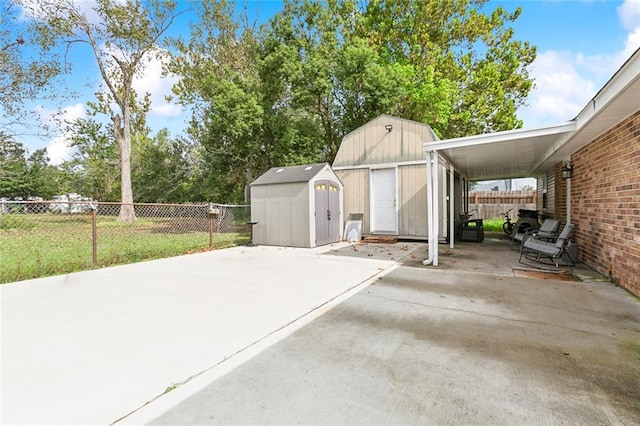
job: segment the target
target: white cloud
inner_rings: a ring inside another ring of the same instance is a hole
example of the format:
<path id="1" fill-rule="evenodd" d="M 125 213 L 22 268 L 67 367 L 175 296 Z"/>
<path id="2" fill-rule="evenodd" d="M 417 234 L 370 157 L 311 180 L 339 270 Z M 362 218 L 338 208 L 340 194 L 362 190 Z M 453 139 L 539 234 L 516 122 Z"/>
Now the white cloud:
<path id="1" fill-rule="evenodd" d="M 43 20 L 49 15 L 42 7 L 41 0 L 22 0 L 21 11 L 19 18 L 20 21 L 31 20 L 36 20 L 38 21 Z M 98 3 L 94 0 L 69 0 L 64 2 L 64 6 L 72 7 L 85 15 L 90 23 L 98 23 L 100 20 L 98 14 L 94 11 Z"/>
<path id="2" fill-rule="evenodd" d="M 625 28 L 633 31 L 640 27 L 640 0 L 626 0 L 617 8 L 617 12 L 620 19 L 622 23 Z"/>
<path id="3" fill-rule="evenodd" d="M 51 164 L 58 165 L 64 161 L 69 159 L 69 156 L 71 149 L 69 145 L 70 139 L 70 135 L 67 131 L 50 140 L 50 142 L 46 145 L 47 153 L 50 159 Z M 61 116 L 56 118 L 70 122 L 85 117 L 85 106 L 79 103 L 78 104 L 70 105 L 63 109 Z M 41 114 L 46 114 L 46 111 L 42 110 Z M 47 116 L 51 120 L 52 113 Z"/>
<path id="4" fill-rule="evenodd" d="M 628 34 L 624 49 L 620 55 L 619 61 L 620 65 L 630 57 L 634 52 L 640 48 L 640 26 L 639 26 Z"/>
<path id="5" fill-rule="evenodd" d="M 163 60 L 153 56 L 149 56 L 143 68 L 134 79 L 133 84 L 134 89 L 141 97 L 147 92 L 151 94 L 151 107 L 150 114 L 153 114 L 164 117 L 176 117 L 182 114 L 181 107 L 174 103 L 170 103 L 165 100 L 166 96 L 171 95 L 171 89 L 174 84 L 178 82 L 179 77 L 162 77 Z"/>
<path id="6" fill-rule="evenodd" d="M 582 59 L 577 55 L 566 52 L 545 51 L 538 56 L 532 67 L 531 76 L 535 79 L 536 87 L 529 95 L 529 106 L 520 110 L 520 116 L 525 120 L 525 127 L 535 127 L 567 121 L 575 117 L 582 108 L 595 93 L 595 88 L 593 83 L 578 72 L 577 65 Z"/>
<path id="7" fill-rule="evenodd" d="M 620 67 L 640 46 L 640 0 L 625 0 L 617 9 L 619 19 L 624 28 L 629 29 L 624 46 L 598 55 L 585 55 L 580 52 L 567 52 L 547 51 L 539 53 L 531 68 L 531 75 L 535 80 L 536 86 L 529 95 L 528 106 L 520 108 L 518 113 L 524 122 L 524 126 L 529 128 L 553 124 L 573 119 L 596 93 Z"/>

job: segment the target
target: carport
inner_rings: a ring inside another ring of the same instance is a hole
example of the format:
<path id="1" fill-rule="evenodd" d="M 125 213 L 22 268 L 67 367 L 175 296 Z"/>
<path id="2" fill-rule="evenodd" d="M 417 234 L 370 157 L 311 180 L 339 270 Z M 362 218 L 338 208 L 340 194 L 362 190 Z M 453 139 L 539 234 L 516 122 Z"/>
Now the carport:
<path id="1" fill-rule="evenodd" d="M 493 180 L 539 176 L 556 164 L 561 163 L 571 167 L 570 156 L 639 108 L 640 78 L 640 50 L 634 54 L 591 100 L 574 119 L 564 123 L 540 128 L 511 130 L 423 143 L 427 161 L 427 208 L 429 236 L 429 256 L 423 263 L 438 266 L 439 213 L 438 204 L 449 202 L 449 233 L 453 236 L 456 207 L 460 210 L 462 206 L 455 206 L 454 185 L 456 174 L 461 181 L 461 188 L 468 188 L 467 183 L 472 181 Z M 571 223 L 571 177 L 566 180 L 566 222 Z M 449 172 L 449 188 L 446 187 L 447 176 L 437 172 L 442 162 Z M 463 206 L 468 205 L 466 201 L 468 189 L 462 194 Z M 450 247 L 454 248 L 454 239 L 450 237 Z"/>

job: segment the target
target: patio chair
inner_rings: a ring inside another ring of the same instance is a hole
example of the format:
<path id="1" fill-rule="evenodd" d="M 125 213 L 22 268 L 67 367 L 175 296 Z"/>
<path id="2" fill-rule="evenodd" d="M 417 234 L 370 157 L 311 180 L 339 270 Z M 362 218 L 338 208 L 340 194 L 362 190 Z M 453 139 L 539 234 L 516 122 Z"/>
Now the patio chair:
<path id="1" fill-rule="evenodd" d="M 529 228 L 522 231 L 516 230 L 512 236 L 512 246 L 513 248 L 516 244 L 521 245 L 524 239 L 533 236 L 535 236 L 542 240 L 553 241 L 558 237 L 558 230 L 560 222 L 554 219 L 546 219 L 540 227 L 539 229 L 533 229 Z"/>
<path id="2" fill-rule="evenodd" d="M 529 236 L 522 241 L 520 253 L 519 263 L 524 263 L 521 258 L 542 262 L 542 259 L 548 259 L 554 263 L 557 269 L 559 267 L 558 263 L 558 259 L 562 258 L 565 254 L 567 245 L 575 228 L 575 224 L 566 224 L 562 231 L 554 241 L 549 241 L 550 237 L 539 238 L 536 236 Z M 568 259 L 567 265 L 571 267 L 575 264 L 568 255 L 563 258 Z"/>

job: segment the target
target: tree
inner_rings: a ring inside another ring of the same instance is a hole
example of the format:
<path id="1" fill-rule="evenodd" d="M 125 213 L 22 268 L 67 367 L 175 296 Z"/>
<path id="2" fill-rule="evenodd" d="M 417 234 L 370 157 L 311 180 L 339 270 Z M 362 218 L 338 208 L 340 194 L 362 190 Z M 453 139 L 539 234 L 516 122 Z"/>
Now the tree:
<path id="1" fill-rule="evenodd" d="M 117 184 L 120 176 L 118 153 L 116 147 L 113 143 L 113 133 L 94 120 L 79 119 L 69 124 L 72 153 L 72 158 L 61 166 L 68 174 L 71 187 L 73 191 L 100 201 L 117 201 L 120 197 L 120 192 Z"/>
<path id="2" fill-rule="evenodd" d="M 344 17 L 330 10 L 287 4 L 284 13 L 278 15 L 270 26 L 259 32 L 244 18 L 235 19 L 235 3 L 224 1 L 204 1 L 196 8 L 200 15 L 199 25 L 193 25 L 190 40 L 173 40 L 179 54 L 171 62 L 170 71 L 183 77 L 174 90 L 182 103 L 195 105 L 194 117 L 189 130 L 192 137 L 201 142 L 204 148 L 202 159 L 207 162 L 210 175 L 202 178 L 215 189 L 209 194 L 225 201 L 247 201 L 246 185 L 269 167 L 332 160 L 337 151 L 342 135 L 376 115 L 391 110 L 398 99 L 398 86 L 406 83 L 400 69 L 394 65 L 381 66 L 376 53 L 365 39 L 358 39 L 349 44 L 340 44 L 340 38 L 348 36 L 349 30 L 336 32 L 336 28 L 346 28 Z M 326 23 L 321 26 L 308 23 L 321 20 Z"/>
<path id="3" fill-rule="evenodd" d="M 172 40 L 178 52 L 169 67 L 169 71 L 182 77 L 174 91 L 181 102 L 192 106 L 194 113 L 189 130 L 190 136 L 204 146 L 201 159 L 207 162 L 207 166 L 200 169 L 208 175 L 199 177 L 215 188 L 208 196 L 221 197 L 213 201 L 239 202 L 245 197 L 244 188 L 246 183 L 251 181 L 256 173 L 262 173 L 264 160 L 263 121 L 264 113 L 257 66 L 257 45 L 253 29 L 245 21 L 233 19 L 236 15 L 232 1 L 210 1 L 198 2 L 195 6 L 200 18 L 198 23 L 191 26 L 191 38 Z"/>
<path id="4" fill-rule="evenodd" d="M 515 112 L 524 102 L 533 84 L 528 73 L 528 68 L 535 59 L 536 49 L 527 42 L 513 40 L 514 32 L 508 25 L 517 19 L 521 12 L 520 6 L 511 14 L 499 6 L 490 11 L 488 0 L 375 0 L 367 3 L 357 26 L 357 33 L 373 41 L 387 60 L 408 65 L 414 70 L 412 86 L 404 100 L 404 116 L 430 124 L 439 136 L 446 138 L 517 128 L 522 126 L 522 121 L 517 119 Z"/>
<path id="5" fill-rule="evenodd" d="M 483 132 L 510 129 L 522 126 L 515 113 L 532 87 L 527 68 L 535 57 L 535 48 L 513 39 L 513 30 L 507 26 L 519 17 L 520 9 L 508 14 L 501 6 L 491 10 L 486 0 L 375 0 L 364 2 L 353 0 L 285 0 L 283 9 L 257 31 L 245 21 L 234 21 L 235 7 L 232 2 L 207 0 L 199 3 L 200 23 L 193 27 L 190 41 L 175 40 L 179 55 L 172 61 L 170 71 L 183 77 L 175 90 L 181 102 L 197 105 L 189 134 L 206 148 L 203 156 L 215 173 L 206 182 L 215 183 L 222 196 L 237 200 L 253 177 L 269 167 L 319 161 L 332 162 L 344 135 L 382 113 L 392 114 L 430 124 L 440 137 L 454 137 Z"/>
<path id="6" fill-rule="evenodd" d="M 131 179 L 131 128 L 132 112 L 136 104 L 136 94 L 132 87 L 134 76 L 144 70 L 146 60 L 152 55 L 161 56 L 164 52 L 159 47 L 160 40 L 179 14 L 175 11 L 176 3 L 169 0 L 124 0 L 96 0 L 92 10 L 93 16 L 83 9 L 83 3 L 72 0 L 42 0 L 38 2 L 22 2 L 35 22 L 35 28 L 40 37 L 41 46 L 46 50 L 53 48 L 60 41 L 69 49 L 78 43 L 87 45 L 98 66 L 105 89 L 98 93 L 98 110 L 111 116 L 113 133 L 119 149 L 120 167 L 121 206 L 119 221 L 135 221 Z"/>
<path id="7" fill-rule="evenodd" d="M 141 202 L 159 202 L 172 203 L 190 201 L 190 183 L 194 161 L 192 145 L 183 140 L 172 139 L 167 129 L 163 129 L 157 133 L 153 139 L 146 139 L 139 145 L 134 163 L 133 185 L 135 189 L 136 201 Z"/>
<path id="8" fill-rule="evenodd" d="M 312 0 L 287 0 L 283 11 L 271 20 L 263 44 L 267 50 L 265 61 L 273 54 L 286 58 L 276 75 L 281 75 L 292 102 L 316 118 L 321 128 L 327 160 L 331 161 L 342 135 L 383 112 L 430 124 L 441 138 L 516 128 L 522 125 L 515 115 L 517 107 L 523 104 L 532 85 L 527 69 L 535 58 L 535 47 L 513 39 L 514 32 L 508 25 L 519 17 L 520 7 L 510 14 L 500 7 L 490 10 L 486 0 L 377 0 L 366 2 L 347 0 L 318 1 Z"/>
<path id="9" fill-rule="evenodd" d="M 42 96 L 49 82 L 60 74 L 55 60 L 45 60 L 39 57 L 32 57 L 27 54 L 27 47 L 33 43 L 28 34 L 20 29 L 17 23 L 19 12 L 16 2 L 10 0 L 3 0 L 0 4 L 0 118 L 0 131 L 7 133 L 16 134 L 19 128 L 27 127 L 32 120 L 26 120 L 33 111 L 25 107 L 25 101 L 34 99 L 38 96 Z"/>
<path id="10" fill-rule="evenodd" d="M 304 124 L 316 127 L 308 133 L 319 138 L 314 144 L 319 153 L 318 160 L 332 162 L 338 149 L 343 135 L 382 113 L 396 114 L 405 89 L 408 84 L 407 73 L 411 71 L 401 64 L 386 62 L 379 55 L 379 48 L 366 39 L 354 33 L 354 22 L 359 14 L 354 1 L 331 2 L 297 1 L 286 1 L 284 10 L 264 29 L 261 41 L 263 62 L 262 75 L 263 80 L 280 89 L 278 98 L 264 111 L 295 110 L 294 117 L 304 117 Z"/>
<path id="11" fill-rule="evenodd" d="M 27 188 L 26 176 L 27 168 L 27 164 L 24 157 L 25 151 L 22 144 L 13 140 L 10 136 L 4 133 L 0 132 L 0 197 L 14 198 L 26 196 Z"/>
<path id="12" fill-rule="evenodd" d="M 59 170 L 54 166 L 50 164 L 50 160 L 47 154 L 46 148 L 36 150 L 27 158 L 26 163 L 27 167 L 26 174 L 27 196 L 40 197 L 46 200 L 59 193 L 61 186 Z"/>

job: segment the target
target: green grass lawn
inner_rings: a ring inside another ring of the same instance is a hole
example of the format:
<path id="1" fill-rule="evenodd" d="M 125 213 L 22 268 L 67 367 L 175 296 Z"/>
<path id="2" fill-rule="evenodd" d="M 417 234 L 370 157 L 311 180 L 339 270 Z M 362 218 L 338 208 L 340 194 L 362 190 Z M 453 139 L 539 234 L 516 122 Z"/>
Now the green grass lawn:
<path id="1" fill-rule="evenodd" d="M 115 217 L 100 217 L 97 223 L 97 266 L 93 262 L 91 216 L 87 214 L 68 215 L 46 214 L 0 214 L 0 283 L 4 283 L 113 265 L 131 263 L 209 250 L 209 234 L 206 218 L 142 218 L 133 223 L 118 222 Z M 249 243 L 249 232 L 214 233 L 213 239 L 214 249 Z"/>
<path id="2" fill-rule="evenodd" d="M 502 228 L 504 221 L 504 219 L 496 218 L 498 219 L 484 219 L 483 222 L 483 228 L 485 232 L 503 232 L 503 228 Z"/>

